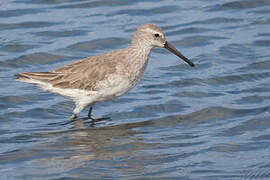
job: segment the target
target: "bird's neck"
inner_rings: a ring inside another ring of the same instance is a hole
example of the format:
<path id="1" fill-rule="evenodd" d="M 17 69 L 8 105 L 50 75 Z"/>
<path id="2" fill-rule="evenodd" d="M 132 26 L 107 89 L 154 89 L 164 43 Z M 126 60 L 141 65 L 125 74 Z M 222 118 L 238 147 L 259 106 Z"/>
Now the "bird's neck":
<path id="1" fill-rule="evenodd" d="M 132 43 L 129 48 L 128 48 L 134 57 L 137 57 L 133 59 L 135 60 L 133 61 L 138 61 L 136 62 L 144 64 L 148 62 L 150 56 L 151 50 L 153 47 L 149 45 L 144 42 L 136 41 L 138 42 L 132 42 Z"/>
<path id="2" fill-rule="evenodd" d="M 132 44 L 127 50 L 128 51 L 129 57 L 127 58 L 126 71 L 130 72 L 128 74 L 133 88 L 138 82 L 139 82 L 143 75 L 147 66 L 150 55 L 151 49 L 153 48 L 149 47 L 143 46 L 139 46 L 137 43 L 136 45 Z"/>
<path id="3" fill-rule="evenodd" d="M 144 46 L 140 46 L 137 44 L 135 45 L 133 44 L 128 48 L 129 56 L 127 59 L 127 67 L 126 67 L 132 76 L 134 76 L 135 79 L 139 80 L 144 72 L 147 66 L 150 55 L 151 49 L 151 47 Z"/>

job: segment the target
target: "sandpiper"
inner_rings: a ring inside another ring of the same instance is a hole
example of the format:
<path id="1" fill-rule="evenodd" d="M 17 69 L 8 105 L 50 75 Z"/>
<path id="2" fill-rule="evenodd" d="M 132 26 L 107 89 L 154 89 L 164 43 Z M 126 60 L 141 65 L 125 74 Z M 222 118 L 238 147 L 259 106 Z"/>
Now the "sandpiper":
<path id="1" fill-rule="evenodd" d="M 194 64 L 169 43 L 166 41 L 165 36 L 161 28 L 154 24 L 144 24 L 138 28 L 132 40 L 131 45 L 127 48 L 113 51 L 103 54 L 87 58 L 73 62 L 55 70 L 47 72 L 23 72 L 15 75 L 18 77 L 15 80 L 34 84 L 47 91 L 58 94 L 71 99 L 74 101 L 76 106 L 70 119 L 75 119 L 80 112 L 87 106 L 91 106 L 88 112 L 88 117 L 93 120 L 96 120 L 91 117 L 92 107 L 95 103 L 113 99 L 122 95 L 138 84 L 143 75 L 148 62 L 151 50 L 154 47 L 161 47 L 167 49 L 182 59 L 191 66 L 194 66 Z"/>

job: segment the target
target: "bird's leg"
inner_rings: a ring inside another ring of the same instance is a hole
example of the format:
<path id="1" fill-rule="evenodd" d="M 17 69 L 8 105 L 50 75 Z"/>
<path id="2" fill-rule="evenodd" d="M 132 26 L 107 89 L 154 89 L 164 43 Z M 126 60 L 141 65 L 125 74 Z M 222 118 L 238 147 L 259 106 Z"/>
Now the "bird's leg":
<path id="1" fill-rule="evenodd" d="M 101 119 L 98 119 L 91 117 L 92 109 L 93 109 L 91 105 L 88 112 L 88 118 L 90 119 L 94 122 L 96 122 L 100 120 Z"/>
<path id="2" fill-rule="evenodd" d="M 92 119 L 91 116 L 92 110 L 92 106 L 90 106 L 88 113 L 88 118 L 91 119 Z"/>
<path id="3" fill-rule="evenodd" d="M 78 101 L 79 102 L 74 103 L 76 104 L 75 110 L 74 108 L 73 113 L 71 117 L 69 118 L 72 120 L 73 120 L 77 118 L 77 114 L 81 112 L 87 105 L 86 103 L 82 103 Z M 90 113 L 91 115 L 91 112 Z"/>
<path id="4" fill-rule="evenodd" d="M 91 105 L 88 112 L 88 118 L 92 120 L 92 122 L 96 122 L 108 119 L 110 118 L 94 118 L 91 116 L 92 110 L 93 109 Z"/>
<path id="5" fill-rule="evenodd" d="M 70 120 L 72 120 L 76 119 L 77 115 L 75 113 L 71 115 L 73 116 L 70 117 Z"/>

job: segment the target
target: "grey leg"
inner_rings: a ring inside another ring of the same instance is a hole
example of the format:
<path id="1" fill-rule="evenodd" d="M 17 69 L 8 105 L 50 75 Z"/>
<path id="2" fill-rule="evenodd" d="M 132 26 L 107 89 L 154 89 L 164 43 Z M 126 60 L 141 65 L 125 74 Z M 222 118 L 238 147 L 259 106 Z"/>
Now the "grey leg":
<path id="1" fill-rule="evenodd" d="M 93 109 L 91 105 L 88 112 L 88 118 L 92 120 L 92 122 L 96 122 L 108 119 L 110 118 L 94 118 L 91 116 L 92 110 Z"/>
<path id="2" fill-rule="evenodd" d="M 92 119 L 91 116 L 92 110 L 92 106 L 90 106 L 88 113 L 88 118 Z"/>

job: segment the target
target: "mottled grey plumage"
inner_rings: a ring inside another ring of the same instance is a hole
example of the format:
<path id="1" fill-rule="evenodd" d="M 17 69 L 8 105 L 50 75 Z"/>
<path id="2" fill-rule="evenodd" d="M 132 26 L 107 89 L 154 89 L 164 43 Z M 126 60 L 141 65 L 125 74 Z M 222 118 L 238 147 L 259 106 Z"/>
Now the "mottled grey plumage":
<path id="1" fill-rule="evenodd" d="M 119 96 L 125 93 L 137 84 L 143 75 L 143 74 L 148 62 L 151 49 L 157 46 L 166 48 L 184 60 L 193 67 L 195 65 L 167 42 L 161 28 L 153 24 L 145 24 L 138 28 L 135 34 L 131 44 L 128 48 L 117 50 L 107 53 L 84 59 L 73 62 L 55 70 L 48 72 L 27 72 L 19 73 L 17 80 L 20 81 L 32 83 L 37 85 L 45 90 L 65 96 L 74 100 L 76 104 L 72 118 L 75 118 L 78 113 L 85 107 L 88 105 L 92 106 L 94 103 L 111 99 Z M 91 118 L 91 111 L 89 111 L 89 118 Z"/>

